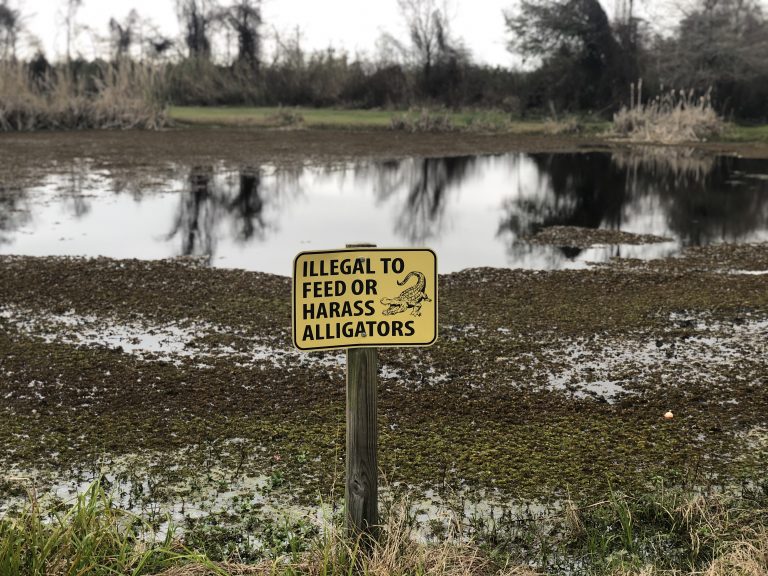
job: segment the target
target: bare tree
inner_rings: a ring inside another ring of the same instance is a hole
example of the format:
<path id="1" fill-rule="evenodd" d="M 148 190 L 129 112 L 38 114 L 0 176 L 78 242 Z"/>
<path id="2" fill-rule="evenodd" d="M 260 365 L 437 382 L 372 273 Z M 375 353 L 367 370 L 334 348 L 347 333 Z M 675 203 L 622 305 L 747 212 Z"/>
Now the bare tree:
<path id="1" fill-rule="evenodd" d="M 228 25 L 234 30 L 238 40 L 238 54 L 237 59 L 238 63 L 246 65 L 254 70 L 258 70 L 261 48 L 261 37 L 259 29 L 262 22 L 260 0 L 240 0 L 226 11 L 225 18 Z"/>
<path id="2" fill-rule="evenodd" d="M 414 67 L 417 73 L 417 86 L 422 95 L 431 98 L 437 98 L 449 103 L 459 98 L 458 92 L 469 57 L 468 53 L 460 41 L 451 35 L 447 6 L 445 1 L 431 0 L 398 0 L 399 9 L 408 31 L 408 41 L 403 42 L 390 34 L 383 34 L 378 43 L 378 50 L 382 58 L 382 62 L 393 62 L 392 55 L 398 55 L 398 59 Z"/>
<path id="3" fill-rule="evenodd" d="M 114 18 L 110 18 L 109 25 L 111 36 L 111 42 L 113 47 L 114 59 L 120 59 L 128 55 L 130 48 L 134 41 L 135 29 L 139 22 L 139 16 L 135 9 L 132 9 L 121 24 Z"/>
<path id="4" fill-rule="evenodd" d="M 16 55 L 16 44 L 21 27 L 21 16 L 19 10 L 11 8 L 5 0 L 0 5 L 0 50 L 2 50 L 2 59 L 14 59 Z"/>
<path id="5" fill-rule="evenodd" d="M 691 11 L 682 18 L 676 36 L 670 40 L 661 42 L 658 48 L 666 56 L 662 61 L 660 75 L 667 85 L 704 90 L 710 87 L 721 87 L 753 80 L 768 75 L 768 23 L 759 4 L 753 0 L 699 0 Z"/>
<path id="6" fill-rule="evenodd" d="M 211 55 L 211 42 L 210 35 L 213 24 L 219 20 L 221 15 L 219 8 L 214 0 L 177 0 L 177 10 L 185 41 L 190 58 L 209 59 Z"/>
<path id="7" fill-rule="evenodd" d="M 66 30 L 66 56 L 67 62 L 71 62 L 71 51 L 79 31 L 76 22 L 76 18 L 78 10 L 82 6 L 83 0 L 65 0 L 65 7 L 64 18 Z"/>
<path id="8" fill-rule="evenodd" d="M 391 36 L 386 36 L 385 41 L 390 44 L 420 67 L 425 78 L 429 78 L 433 68 L 438 61 L 446 57 L 464 51 L 459 42 L 454 40 L 450 34 L 450 24 L 445 3 L 434 0 L 398 0 L 399 9 L 408 29 L 410 44 L 406 45 Z"/>

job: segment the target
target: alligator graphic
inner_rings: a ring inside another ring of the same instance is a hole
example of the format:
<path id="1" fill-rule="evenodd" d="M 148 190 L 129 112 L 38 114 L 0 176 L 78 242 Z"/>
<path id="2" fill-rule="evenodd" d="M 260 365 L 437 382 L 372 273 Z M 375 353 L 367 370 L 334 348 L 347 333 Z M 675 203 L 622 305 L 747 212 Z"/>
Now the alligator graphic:
<path id="1" fill-rule="evenodd" d="M 411 271 L 401 280 L 396 283 L 402 287 L 413 275 L 417 280 L 416 284 L 402 291 L 399 296 L 392 298 L 381 298 L 381 303 L 388 306 L 383 312 L 384 315 L 392 315 L 401 313 L 407 311 L 410 307 L 412 316 L 421 316 L 421 311 L 422 301 L 432 301 L 425 292 L 426 284 L 426 280 L 423 273 L 416 271 Z"/>

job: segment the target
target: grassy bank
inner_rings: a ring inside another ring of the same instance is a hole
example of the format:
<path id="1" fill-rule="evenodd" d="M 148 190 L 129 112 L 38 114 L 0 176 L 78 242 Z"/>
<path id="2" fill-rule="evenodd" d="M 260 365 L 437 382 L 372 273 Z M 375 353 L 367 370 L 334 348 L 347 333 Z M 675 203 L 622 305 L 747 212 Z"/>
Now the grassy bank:
<path id="1" fill-rule="evenodd" d="M 398 118 L 412 116 L 418 118 L 423 110 L 370 110 L 296 107 L 292 108 L 264 107 L 186 107 L 172 106 L 169 117 L 181 124 L 200 125 L 275 127 L 301 127 L 321 129 L 390 129 Z M 435 127 L 434 132 L 449 129 L 515 133 L 520 134 L 544 134 L 577 133 L 594 134 L 608 128 L 608 123 L 591 120 L 578 121 L 571 119 L 561 122 L 543 119 L 531 120 L 513 120 L 509 115 L 497 110 L 479 110 L 446 111 L 432 110 L 425 113 L 441 118 L 443 128 Z M 422 131 L 431 131 L 427 125 Z M 289 120 L 292 114 L 295 121 Z"/>
<path id="2" fill-rule="evenodd" d="M 392 129 L 393 119 L 409 114 L 408 110 L 371 110 L 297 107 L 293 108 L 265 107 L 212 107 L 172 106 L 169 110 L 169 117 L 180 125 L 211 126 L 292 127 L 298 128 L 363 130 Z M 609 132 L 611 122 L 571 118 L 558 121 L 547 119 L 514 120 L 500 111 L 490 110 L 464 110 L 441 112 L 455 129 L 496 132 L 524 135 L 582 135 L 592 138 Z M 726 142 L 745 143 L 768 143 L 768 126 L 745 126 L 734 124 L 727 124 L 719 140 Z"/>
<path id="3" fill-rule="evenodd" d="M 739 125 L 730 124 L 722 138 L 727 141 L 740 142 L 757 142 L 768 143 L 768 125 L 741 126 Z"/>
<path id="4" fill-rule="evenodd" d="M 462 525 L 463 519 L 457 515 L 446 531 L 427 540 L 419 539 L 413 510 L 401 500 L 384 507 L 379 539 L 352 541 L 344 536 L 342 513 L 322 520 L 305 518 L 300 530 L 264 532 L 255 522 L 244 532 L 227 534 L 231 541 L 209 532 L 209 540 L 192 533 L 177 533 L 172 524 L 159 533 L 149 522 L 117 507 L 98 480 L 72 502 L 42 506 L 30 490 L 27 506 L 0 519 L 0 575 L 35 576 L 67 574 L 107 575 L 114 574 L 181 576 L 259 574 L 279 576 L 361 574 L 371 576 L 417 575 L 528 576 L 539 574 L 586 574 L 599 576 L 675 574 L 705 574 L 709 576 L 761 576 L 768 570 L 768 484 L 728 493 L 666 487 L 658 482 L 651 491 L 632 495 L 611 491 L 601 501 L 581 506 L 569 499 L 558 511 L 542 515 L 521 513 L 476 520 L 470 532 Z M 260 553 L 243 558 L 236 543 L 258 538 L 263 545 Z"/>

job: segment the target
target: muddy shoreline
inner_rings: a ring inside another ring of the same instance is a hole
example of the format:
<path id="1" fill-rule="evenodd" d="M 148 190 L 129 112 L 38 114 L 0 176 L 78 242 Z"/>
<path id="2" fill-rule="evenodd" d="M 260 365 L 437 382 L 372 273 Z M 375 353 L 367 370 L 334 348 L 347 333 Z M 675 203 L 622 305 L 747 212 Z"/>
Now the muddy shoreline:
<path id="1" fill-rule="evenodd" d="M 371 159 L 499 154 L 510 152 L 574 152 L 627 150 L 637 146 L 601 137 L 503 134 L 452 133 L 446 134 L 408 134 L 383 130 L 363 131 L 321 130 L 266 130 L 208 127 L 193 127 L 152 132 L 144 131 L 107 131 L 51 132 L 0 134 L 0 157 L 6 184 L 15 171 L 29 163 L 39 166 L 54 163 L 65 163 L 84 158 L 92 160 L 95 166 L 106 165 L 113 169 L 138 167 L 157 164 L 158 160 L 190 164 L 218 162 L 225 156 L 231 164 L 256 163 L 269 163 L 279 166 L 289 166 Z M 707 142 L 668 147 L 679 149 L 691 149 L 706 154 L 736 155 L 748 158 L 768 158 L 768 143 Z"/>

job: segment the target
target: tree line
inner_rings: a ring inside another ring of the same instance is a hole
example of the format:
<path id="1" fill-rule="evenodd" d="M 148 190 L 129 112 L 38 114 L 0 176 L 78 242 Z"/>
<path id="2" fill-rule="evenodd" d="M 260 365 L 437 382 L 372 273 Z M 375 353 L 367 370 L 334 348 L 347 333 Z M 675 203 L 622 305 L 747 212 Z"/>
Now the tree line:
<path id="1" fill-rule="evenodd" d="M 147 61 L 164 70 L 166 98 L 175 104 L 379 107 L 402 108 L 412 106 L 495 107 L 515 115 L 581 113 L 606 117 L 631 100 L 648 99 L 670 89 L 710 93 L 718 112 L 739 119 L 767 120 L 768 114 L 768 23 L 758 0 L 695 0 L 681 12 L 679 23 L 665 34 L 637 15 L 633 0 L 627 0 L 611 19 L 598 0 L 522 0 L 498 16 L 505 21 L 509 51 L 523 60 L 524 65 L 511 68 L 484 65 L 473 61 L 470 49 L 452 31 L 446 5 L 438 0 L 397 0 L 407 34 L 402 38 L 386 33 L 378 41 L 375 57 L 355 56 L 333 48 L 310 51 L 303 46 L 301 34 L 271 35 L 272 50 L 266 55 L 261 0 L 236 0 L 225 5 L 216 0 L 175 0 L 181 33 L 178 38 L 165 37 L 133 10 L 126 17 L 110 19 L 106 54 L 92 62 L 76 56 L 77 16 L 83 0 L 64 0 L 63 9 L 67 51 L 64 65 L 76 74 L 92 76 L 103 63 Z M 0 0 L 0 56 L 4 61 L 16 60 L 16 48 L 25 17 L 6 0 Z M 30 74 L 42 75 L 53 68 L 41 50 L 30 62 Z"/>

